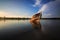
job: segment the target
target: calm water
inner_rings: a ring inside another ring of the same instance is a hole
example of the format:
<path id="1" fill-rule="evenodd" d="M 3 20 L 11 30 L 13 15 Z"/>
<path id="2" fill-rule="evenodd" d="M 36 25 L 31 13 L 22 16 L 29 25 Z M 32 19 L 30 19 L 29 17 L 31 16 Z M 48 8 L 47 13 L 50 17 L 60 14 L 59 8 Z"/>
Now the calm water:
<path id="1" fill-rule="evenodd" d="M 1 40 L 5 39 L 9 39 L 7 40 L 11 39 L 12 40 L 12 39 L 17 40 L 55 40 L 53 39 L 57 40 L 60 39 L 60 20 L 40 20 L 40 22 L 36 23 L 31 22 L 28 20 L 0 20 L 0 38 Z"/>

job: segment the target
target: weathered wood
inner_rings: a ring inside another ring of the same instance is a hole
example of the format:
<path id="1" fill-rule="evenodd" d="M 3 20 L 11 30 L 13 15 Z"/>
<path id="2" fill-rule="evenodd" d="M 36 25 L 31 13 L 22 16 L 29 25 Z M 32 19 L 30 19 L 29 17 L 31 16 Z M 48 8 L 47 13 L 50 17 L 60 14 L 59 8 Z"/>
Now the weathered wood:
<path id="1" fill-rule="evenodd" d="M 42 14 L 43 13 L 38 13 L 34 15 L 33 15 L 31 19 L 30 18 L 30 22 L 36 22 L 40 21 Z"/>

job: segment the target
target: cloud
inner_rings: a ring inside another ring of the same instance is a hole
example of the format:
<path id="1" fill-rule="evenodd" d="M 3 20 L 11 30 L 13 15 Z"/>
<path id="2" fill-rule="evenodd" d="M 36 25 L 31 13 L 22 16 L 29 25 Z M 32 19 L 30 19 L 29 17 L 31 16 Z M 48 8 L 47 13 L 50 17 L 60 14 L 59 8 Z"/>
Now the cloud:
<path id="1" fill-rule="evenodd" d="M 41 1 L 42 0 L 36 0 L 34 5 L 32 6 L 34 7 L 39 6 Z"/>
<path id="2" fill-rule="evenodd" d="M 46 13 L 48 14 L 43 14 L 42 18 L 47 18 L 52 16 L 52 14 L 50 13 Z"/>
<path id="3" fill-rule="evenodd" d="M 39 10 L 37 13 L 41 12 L 42 10 L 42 12 L 47 9 L 48 6 L 45 4 L 46 5 L 42 5 L 44 6 L 40 9 Z"/>
<path id="4" fill-rule="evenodd" d="M 49 7 L 46 5 L 51 2 L 52 1 L 52 2 L 56 0 L 51 0 L 50 0 L 44 4 L 43 3 L 44 1 L 48 1 L 46 0 L 35 0 L 35 5 L 34 3 L 33 7 L 38 7 L 36 6 L 40 7 L 40 8 L 37 13 L 41 12 L 42 10 L 42 12 Z M 55 1 L 60 1 L 58 0 L 57 0 Z M 42 4 L 41 5 L 41 3 L 42 3 Z"/>
<path id="5" fill-rule="evenodd" d="M 40 8 L 38 12 L 43 11 L 43 15 L 42 16 L 43 18 L 59 17 L 60 12 L 58 10 L 59 10 L 59 6 L 60 4 L 59 3 L 60 3 L 60 1 L 58 0 L 47 3 L 47 4 L 43 5 L 43 7 L 41 9 Z M 58 13 L 59 12 L 59 13 Z"/>
<path id="6" fill-rule="evenodd" d="M 39 6 L 37 7 L 43 6 L 43 5 L 52 1 L 56 1 L 54 0 L 35 0 L 35 5 L 34 3 L 33 7 Z"/>
<path id="7" fill-rule="evenodd" d="M 48 8 L 48 4 L 52 1 L 45 3 L 47 4 L 42 5 L 42 6 L 37 13 L 42 11 L 42 12 Z M 55 0 L 57 1 L 59 0 Z M 54 2 L 53 0 L 52 2 Z"/>

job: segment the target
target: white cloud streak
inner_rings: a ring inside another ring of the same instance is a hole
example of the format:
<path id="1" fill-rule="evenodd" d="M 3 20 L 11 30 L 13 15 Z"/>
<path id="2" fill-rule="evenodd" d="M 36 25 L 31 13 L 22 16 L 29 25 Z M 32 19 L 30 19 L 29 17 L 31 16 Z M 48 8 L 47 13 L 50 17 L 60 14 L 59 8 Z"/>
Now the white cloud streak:
<path id="1" fill-rule="evenodd" d="M 42 0 L 36 0 L 35 5 L 34 3 L 33 7 L 39 6 L 40 5 L 40 1 Z"/>
<path id="2" fill-rule="evenodd" d="M 37 13 L 41 12 L 42 10 L 42 12 L 46 10 L 47 9 L 49 4 L 53 5 L 51 4 L 53 3 L 60 2 L 60 0 L 55 0 L 57 1 L 46 3 L 48 4 L 44 4 L 40 10 L 39 8 L 39 11 Z"/>
<path id="3" fill-rule="evenodd" d="M 44 6 L 40 9 L 39 10 L 37 13 L 41 12 L 42 10 L 42 12 L 47 9 L 48 6 L 45 4 L 46 5 L 42 5 Z"/>

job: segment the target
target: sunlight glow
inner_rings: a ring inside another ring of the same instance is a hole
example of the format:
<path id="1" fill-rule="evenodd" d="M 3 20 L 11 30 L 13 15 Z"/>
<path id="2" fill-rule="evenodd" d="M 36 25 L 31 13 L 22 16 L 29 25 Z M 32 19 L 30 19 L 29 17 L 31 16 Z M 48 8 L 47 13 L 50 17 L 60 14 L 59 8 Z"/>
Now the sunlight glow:
<path id="1" fill-rule="evenodd" d="M 14 13 L 14 15 L 7 13 L 9 12 L 0 11 L 0 17 L 5 17 L 3 16 L 8 17 L 13 17 L 18 18 L 16 17 L 26 18 L 30 18 L 30 16 L 22 15 L 24 16 L 20 15 L 22 16 L 16 15 Z"/>

